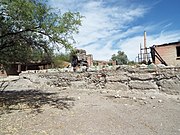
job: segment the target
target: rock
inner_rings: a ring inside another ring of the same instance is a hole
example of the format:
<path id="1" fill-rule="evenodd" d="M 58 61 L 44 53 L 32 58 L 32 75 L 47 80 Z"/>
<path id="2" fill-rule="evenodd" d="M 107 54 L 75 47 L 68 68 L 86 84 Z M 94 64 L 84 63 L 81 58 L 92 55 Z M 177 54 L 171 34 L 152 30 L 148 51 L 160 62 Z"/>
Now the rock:
<path id="1" fill-rule="evenodd" d="M 128 74 L 128 76 L 129 76 L 131 80 L 144 81 L 148 81 L 153 79 L 153 75 L 149 73 L 144 73 L 146 74 L 142 73 L 144 74 L 140 73 L 142 74 L 138 73 L 133 73 L 135 74 Z"/>
<path id="2" fill-rule="evenodd" d="M 144 101 L 144 104 L 147 104 L 147 101 Z"/>
<path id="3" fill-rule="evenodd" d="M 118 94 L 117 94 L 113 97 L 117 98 L 121 98 L 122 97 Z"/>
<path id="4" fill-rule="evenodd" d="M 162 101 L 163 100 L 158 100 L 158 103 L 161 103 Z"/>
<path id="5" fill-rule="evenodd" d="M 81 99 L 79 95 L 77 98 L 79 101 Z"/>
<path id="6" fill-rule="evenodd" d="M 146 97 L 140 97 L 142 98 L 138 98 L 141 100 L 146 100 Z"/>
<path id="7" fill-rule="evenodd" d="M 129 86 L 131 89 L 147 90 L 158 90 L 158 86 L 154 83 L 150 81 L 130 81 Z"/>
<path id="8" fill-rule="evenodd" d="M 108 92 L 106 91 L 100 91 L 101 94 L 106 94 Z"/>
<path id="9" fill-rule="evenodd" d="M 143 64 L 142 65 L 141 63 L 140 68 L 147 68 L 147 65 Z"/>
<path id="10" fill-rule="evenodd" d="M 149 66 L 148 64 L 148 68 L 151 69 L 156 69 L 158 67 L 153 63 L 152 62 Z"/>
<path id="11" fill-rule="evenodd" d="M 125 95 L 126 96 L 121 96 L 124 98 L 131 98 L 129 96 Z"/>
<path id="12" fill-rule="evenodd" d="M 155 99 L 157 97 L 153 96 L 150 96 L 150 99 Z"/>
<path id="13" fill-rule="evenodd" d="M 135 101 L 133 102 L 137 102 L 137 98 L 136 97 L 132 97 L 132 99 Z"/>
<path id="14" fill-rule="evenodd" d="M 175 95 L 176 95 L 180 94 L 180 80 L 175 78 L 176 79 L 164 79 L 157 82 L 157 84 L 160 85 L 158 86 L 162 88 L 159 90 L 162 91 L 168 94 Z"/>

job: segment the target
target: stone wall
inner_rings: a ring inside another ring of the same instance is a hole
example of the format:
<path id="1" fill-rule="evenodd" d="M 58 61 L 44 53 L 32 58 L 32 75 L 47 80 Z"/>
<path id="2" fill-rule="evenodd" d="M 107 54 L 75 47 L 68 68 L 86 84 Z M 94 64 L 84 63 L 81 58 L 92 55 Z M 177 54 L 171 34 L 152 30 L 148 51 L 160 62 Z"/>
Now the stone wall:
<path id="1" fill-rule="evenodd" d="M 118 69 L 114 70 L 103 71 L 89 72 L 74 73 L 74 72 L 58 72 L 36 73 L 24 73 L 20 75 L 16 82 L 14 81 L 12 82 L 7 79 L 0 80 L 1 90 L 8 80 L 8 85 L 12 87 L 12 89 L 16 88 L 20 88 L 24 89 L 25 87 L 30 88 L 47 89 L 52 88 L 67 89 L 65 88 L 77 89 L 81 89 L 94 90 L 101 89 L 117 91 L 132 91 L 137 92 L 137 91 L 146 93 L 147 92 L 162 92 L 167 94 L 176 95 L 180 95 L 180 68 L 173 68 L 165 69 L 167 68 L 150 69 L 146 69 L 127 67 L 119 67 Z M 26 81 L 26 83 L 23 82 Z"/>
<path id="2" fill-rule="evenodd" d="M 103 89 L 118 90 L 125 91 L 129 90 L 131 91 L 152 92 L 164 92 L 168 94 L 172 94 L 175 95 L 180 94 L 180 68 L 173 68 L 165 69 L 167 68 L 151 69 L 146 69 L 121 67 L 117 70 L 101 71 L 94 72 L 74 73 L 67 73 L 69 72 L 64 73 L 52 74 L 48 73 L 48 75 L 42 75 L 50 81 L 49 84 L 57 86 L 64 86 L 81 89 Z M 50 78 L 56 78 L 52 83 Z"/>

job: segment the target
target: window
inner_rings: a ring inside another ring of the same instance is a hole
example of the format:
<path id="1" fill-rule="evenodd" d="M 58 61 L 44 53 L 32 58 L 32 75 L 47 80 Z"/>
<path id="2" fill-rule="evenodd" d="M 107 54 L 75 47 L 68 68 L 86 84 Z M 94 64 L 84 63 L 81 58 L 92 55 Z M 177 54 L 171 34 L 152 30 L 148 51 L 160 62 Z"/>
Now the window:
<path id="1" fill-rule="evenodd" d="M 176 47 L 177 57 L 180 57 L 180 46 L 178 46 Z"/>

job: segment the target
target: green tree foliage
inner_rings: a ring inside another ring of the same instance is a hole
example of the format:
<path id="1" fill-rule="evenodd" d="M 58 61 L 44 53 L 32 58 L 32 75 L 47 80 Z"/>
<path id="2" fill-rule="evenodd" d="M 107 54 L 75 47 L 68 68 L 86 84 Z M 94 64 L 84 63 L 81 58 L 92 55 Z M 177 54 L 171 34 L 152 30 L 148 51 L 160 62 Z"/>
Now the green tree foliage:
<path id="1" fill-rule="evenodd" d="M 64 67 L 64 63 L 70 63 L 71 61 L 70 57 L 70 53 L 63 53 L 59 54 L 56 54 L 53 58 L 53 62 L 55 67 L 61 67 L 59 68 Z"/>
<path id="2" fill-rule="evenodd" d="M 68 53 L 60 53 L 62 54 L 57 54 L 53 57 L 56 59 L 68 62 L 70 62 L 70 54 Z"/>
<path id="3" fill-rule="evenodd" d="M 137 65 L 137 62 L 133 61 L 128 61 L 128 65 Z"/>
<path id="4" fill-rule="evenodd" d="M 118 51 L 116 56 L 116 54 L 113 54 L 111 60 L 118 62 L 117 63 L 117 65 L 127 64 L 128 62 L 128 58 L 126 54 L 122 51 Z"/>
<path id="5" fill-rule="evenodd" d="M 41 53 L 42 54 L 45 55 L 52 52 L 52 47 L 57 49 L 63 47 L 68 48 L 72 48 L 72 44 L 74 40 L 72 35 L 78 32 L 78 28 L 81 24 L 81 20 L 82 16 L 78 13 L 67 12 L 61 15 L 60 12 L 53 12 L 54 10 L 45 3 L 44 0 L 0 0 L 0 55 L 0 63 L 11 62 L 26 62 L 32 60 L 32 55 L 35 54 L 37 59 Z"/>

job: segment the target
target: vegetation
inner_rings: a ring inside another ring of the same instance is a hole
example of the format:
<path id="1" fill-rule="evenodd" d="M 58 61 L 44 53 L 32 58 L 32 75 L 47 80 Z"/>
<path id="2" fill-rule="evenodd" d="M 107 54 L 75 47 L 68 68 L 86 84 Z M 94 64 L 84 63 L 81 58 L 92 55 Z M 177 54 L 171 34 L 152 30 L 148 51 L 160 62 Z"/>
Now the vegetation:
<path id="1" fill-rule="evenodd" d="M 69 51 L 65 53 L 56 54 L 53 56 L 53 60 L 54 66 L 59 68 L 66 67 L 67 67 L 70 62 L 71 64 L 72 57 L 75 55 L 77 55 L 77 49 L 76 48 L 72 48 L 70 51 L 69 53 Z"/>
<path id="2" fill-rule="evenodd" d="M 126 54 L 122 51 L 118 51 L 116 56 L 116 54 L 113 54 L 111 60 L 118 62 L 115 64 L 120 65 L 127 64 L 128 62 L 128 58 Z"/>
<path id="3" fill-rule="evenodd" d="M 137 65 L 138 63 L 134 61 L 128 61 L 128 65 Z"/>
<path id="4" fill-rule="evenodd" d="M 50 7 L 42 0 L 0 0 L 0 55 L 0 63 L 5 64 L 8 62 L 25 62 L 23 63 L 29 62 L 33 60 L 37 61 L 42 60 L 52 55 L 52 50 L 56 48 L 57 49 L 64 47 L 68 49 L 72 49 L 72 44 L 74 41 L 72 34 L 78 32 L 78 28 L 81 24 L 81 20 L 82 16 L 78 13 L 67 12 L 61 15 L 60 12 L 53 12 L 54 10 Z"/>
<path id="5" fill-rule="evenodd" d="M 54 55 L 53 60 L 54 66 L 58 68 L 66 67 L 68 64 L 69 63 L 71 62 L 70 55 L 70 53 L 60 53 L 62 54 L 58 54 Z"/>

